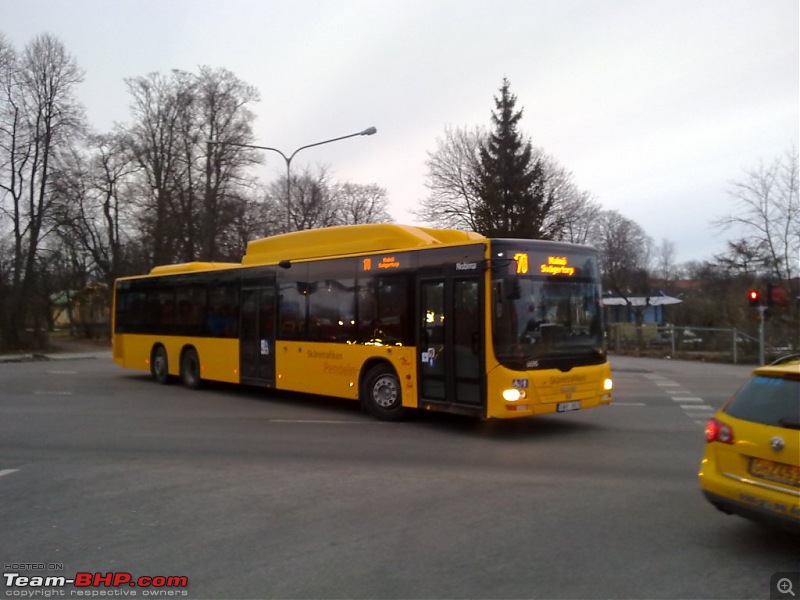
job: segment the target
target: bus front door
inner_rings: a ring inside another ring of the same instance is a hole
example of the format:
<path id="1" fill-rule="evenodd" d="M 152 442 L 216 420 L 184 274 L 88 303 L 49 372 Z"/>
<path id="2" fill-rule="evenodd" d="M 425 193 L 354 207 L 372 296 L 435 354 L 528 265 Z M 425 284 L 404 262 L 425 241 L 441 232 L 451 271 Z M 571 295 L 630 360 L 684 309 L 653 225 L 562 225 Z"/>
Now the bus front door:
<path id="1" fill-rule="evenodd" d="M 427 278 L 423 275 L 419 281 L 418 352 L 418 363 L 420 407 L 481 416 L 485 413 L 485 400 L 483 390 L 483 328 L 481 324 L 482 307 L 480 279 L 476 276 L 450 276 Z"/>
<path id="2" fill-rule="evenodd" d="M 241 300 L 240 355 L 240 377 L 241 383 L 274 387 L 275 383 L 275 286 L 264 287 L 243 287 Z"/>

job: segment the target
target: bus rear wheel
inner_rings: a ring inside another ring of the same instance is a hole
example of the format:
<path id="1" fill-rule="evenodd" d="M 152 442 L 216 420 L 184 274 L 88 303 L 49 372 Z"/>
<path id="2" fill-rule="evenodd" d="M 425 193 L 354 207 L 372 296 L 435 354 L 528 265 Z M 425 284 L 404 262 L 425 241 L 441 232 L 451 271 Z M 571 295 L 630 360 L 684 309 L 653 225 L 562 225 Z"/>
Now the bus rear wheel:
<path id="1" fill-rule="evenodd" d="M 159 345 L 153 349 L 151 355 L 150 366 L 151 374 L 155 381 L 161 384 L 167 384 L 169 380 L 168 358 L 166 350 L 163 346 Z"/>
<path id="2" fill-rule="evenodd" d="M 187 387 L 191 389 L 198 389 L 201 385 L 202 381 L 200 373 L 200 363 L 198 355 L 194 348 L 189 348 L 183 352 L 180 365 L 180 374 L 181 382 Z"/>
<path id="3" fill-rule="evenodd" d="M 402 395 L 400 383 L 393 369 L 386 365 L 378 365 L 369 370 L 364 380 L 362 391 L 362 403 L 369 413 L 380 420 L 391 421 L 402 419 L 406 415 L 406 410 L 402 404 Z"/>

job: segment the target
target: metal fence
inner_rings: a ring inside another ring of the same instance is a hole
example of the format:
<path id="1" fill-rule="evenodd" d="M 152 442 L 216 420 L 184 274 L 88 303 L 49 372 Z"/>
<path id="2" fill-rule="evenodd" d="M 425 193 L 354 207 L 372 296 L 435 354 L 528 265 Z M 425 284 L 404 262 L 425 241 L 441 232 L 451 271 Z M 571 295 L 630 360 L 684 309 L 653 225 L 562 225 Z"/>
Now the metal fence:
<path id="1" fill-rule="evenodd" d="M 657 357 L 666 357 L 746 364 L 758 364 L 760 360 L 760 345 L 758 337 L 734 328 L 719 328 L 645 324 L 639 327 L 629 323 L 613 323 L 608 325 L 608 346 L 610 351 L 620 354 Z M 790 343 L 765 344 L 764 351 L 765 363 L 796 351 Z"/>

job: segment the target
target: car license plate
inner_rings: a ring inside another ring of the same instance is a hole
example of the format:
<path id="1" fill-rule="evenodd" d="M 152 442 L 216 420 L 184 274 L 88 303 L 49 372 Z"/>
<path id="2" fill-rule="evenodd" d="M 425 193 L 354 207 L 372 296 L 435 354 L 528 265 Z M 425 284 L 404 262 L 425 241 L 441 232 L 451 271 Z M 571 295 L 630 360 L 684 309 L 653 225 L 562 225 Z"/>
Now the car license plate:
<path id="1" fill-rule="evenodd" d="M 581 407 L 581 401 L 571 401 L 569 402 L 563 402 L 557 404 L 557 412 L 565 412 L 579 410 Z"/>
<path id="2" fill-rule="evenodd" d="M 796 487 L 800 487 L 800 466 L 786 464 L 758 458 L 751 458 L 749 470 L 751 474 L 757 477 L 779 483 Z"/>

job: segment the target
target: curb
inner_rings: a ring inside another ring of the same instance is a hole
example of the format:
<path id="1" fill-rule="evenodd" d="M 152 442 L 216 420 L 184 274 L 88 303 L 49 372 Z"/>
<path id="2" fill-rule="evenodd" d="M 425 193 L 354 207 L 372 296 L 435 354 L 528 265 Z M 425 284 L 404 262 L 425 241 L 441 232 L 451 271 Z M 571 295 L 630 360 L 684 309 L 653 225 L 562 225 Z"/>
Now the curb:
<path id="1" fill-rule="evenodd" d="M 104 351 L 102 352 L 70 353 L 32 353 L 9 355 L 0 355 L 0 363 L 14 363 L 38 361 L 65 361 L 74 360 L 97 359 L 110 358 L 110 351 Z"/>

